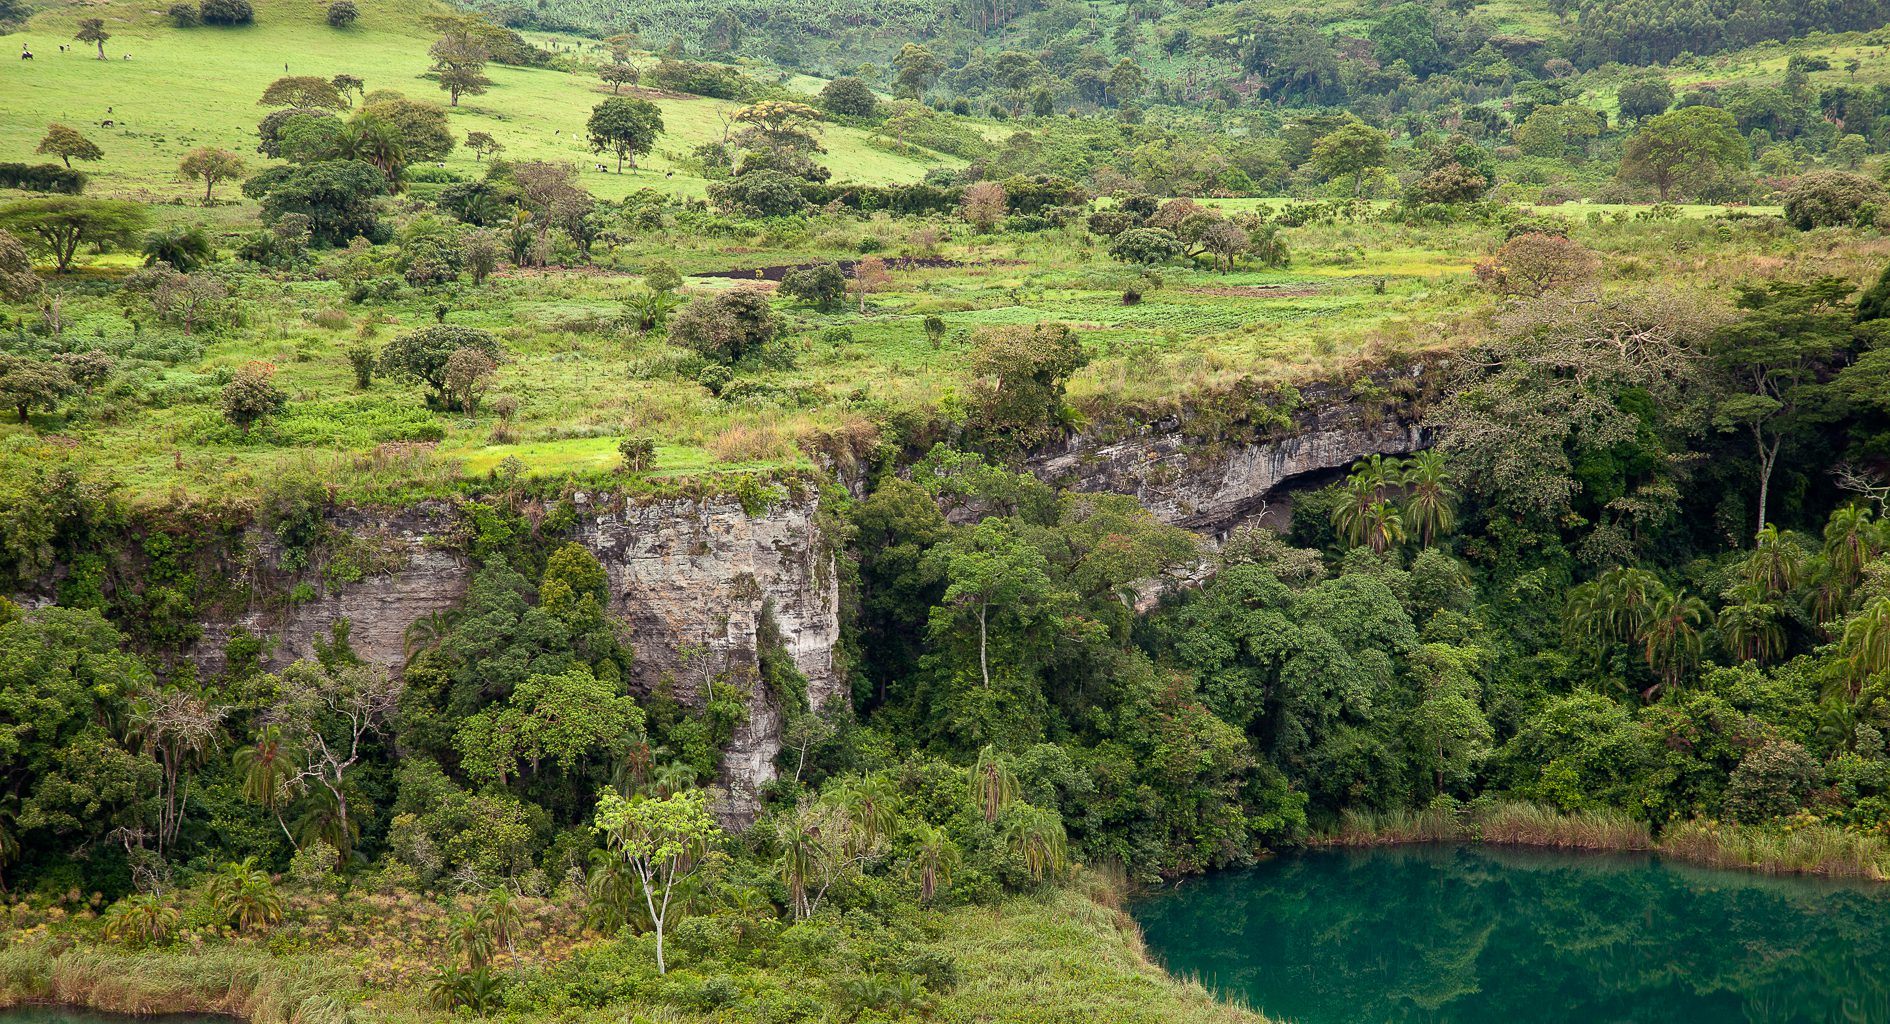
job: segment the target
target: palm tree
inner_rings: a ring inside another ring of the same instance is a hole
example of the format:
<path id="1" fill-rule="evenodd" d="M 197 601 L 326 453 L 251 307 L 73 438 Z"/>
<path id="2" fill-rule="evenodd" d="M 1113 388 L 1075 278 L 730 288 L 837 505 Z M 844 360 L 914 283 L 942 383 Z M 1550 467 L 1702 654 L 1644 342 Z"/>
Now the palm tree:
<path id="1" fill-rule="evenodd" d="M 842 800 L 863 846 L 869 846 L 892 833 L 898 819 L 898 793 L 891 781 L 883 776 L 868 776 L 847 787 L 842 794 Z"/>
<path id="2" fill-rule="evenodd" d="M 823 852 L 820 848 L 818 831 L 803 828 L 797 819 L 782 834 L 782 852 L 778 865 L 783 883 L 788 891 L 790 905 L 797 920 L 803 920 L 810 916 L 813 908 L 809 893 L 811 883 L 819 874 Z"/>
<path id="3" fill-rule="evenodd" d="M 607 933 L 616 933 L 635 921 L 642 903 L 637 899 L 637 880 L 625 859 L 606 850 L 594 850 L 591 855 L 593 866 L 586 878 L 586 925 Z"/>
<path id="4" fill-rule="evenodd" d="M 255 866 L 255 857 L 249 857 L 240 862 L 226 863 L 212 877 L 208 887 L 213 906 L 218 917 L 245 933 L 280 921 L 283 915 L 283 902 L 268 874 Z"/>
<path id="5" fill-rule="evenodd" d="M 1824 553 L 1838 579 L 1848 586 L 1856 584 L 1864 565 L 1880 552 L 1873 516 L 1867 507 L 1854 504 L 1838 509 L 1832 513 L 1823 533 Z"/>
<path id="6" fill-rule="evenodd" d="M 980 808 L 987 823 L 995 822 L 1003 808 L 1017 798 L 1018 784 L 1015 776 L 999 756 L 992 745 L 987 744 L 981 751 L 969 774 L 970 793 Z"/>
<path id="7" fill-rule="evenodd" d="M 1754 552 L 1743 565 L 1743 575 L 1769 598 L 1783 597 L 1797 586 L 1802 573 L 1802 551 L 1796 544 L 1782 538 L 1775 526 L 1768 524 L 1757 535 Z"/>
<path id="8" fill-rule="evenodd" d="M 1733 591 L 1734 602 L 1723 607 L 1717 618 L 1717 624 L 1729 648 L 1743 661 L 1769 662 L 1782 656 L 1785 646 L 1785 634 L 1781 621 L 1783 610 L 1779 605 L 1762 600 L 1757 588 L 1743 585 Z"/>
<path id="9" fill-rule="evenodd" d="M 1032 879 L 1041 881 L 1049 872 L 1059 871 L 1065 866 L 1067 858 L 1066 836 L 1060 817 L 1053 812 L 1026 805 L 1021 812 L 1013 816 L 1007 830 L 1007 841 L 1010 849 L 1023 857 Z"/>
<path id="10" fill-rule="evenodd" d="M 1362 520 L 1363 541 L 1375 553 L 1382 554 L 1403 542 L 1405 538 L 1404 520 L 1396 507 L 1389 501 L 1380 499 L 1365 510 Z"/>
<path id="11" fill-rule="evenodd" d="M 695 787 L 698 772 L 694 767 L 682 761 L 676 760 L 667 762 L 655 771 L 649 784 L 650 793 L 655 798 L 662 799 Z"/>
<path id="12" fill-rule="evenodd" d="M 340 804 L 331 791 L 324 787 L 314 787 L 309 794 L 304 809 L 297 819 L 295 830 L 298 848 L 318 841 L 327 843 L 344 859 L 351 853 L 358 835 L 359 824 L 346 816 Z"/>
<path id="13" fill-rule="evenodd" d="M 1878 596 L 1871 599 L 1845 624 L 1839 646 L 1839 656 L 1845 668 L 1842 678 L 1848 697 L 1855 700 L 1868 680 L 1890 667 L 1890 597 Z"/>
<path id="14" fill-rule="evenodd" d="M 1368 543 L 1371 526 L 1371 511 L 1373 506 L 1384 500 L 1389 490 L 1403 479 L 1397 460 L 1387 460 L 1378 454 L 1354 464 L 1343 486 L 1343 500 L 1333 509 L 1332 520 L 1342 540 L 1353 547 Z"/>
<path id="15" fill-rule="evenodd" d="M 1407 490 L 1404 510 L 1406 525 L 1417 535 L 1424 546 L 1431 546 L 1438 535 L 1448 533 L 1455 528 L 1455 504 L 1459 497 L 1452 485 L 1445 457 L 1435 449 L 1426 449 L 1405 462 L 1402 481 Z"/>
<path id="16" fill-rule="evenodd" d="M 1703 646 L 1698 627 L 1708 614 L 1707 606 L 1702 600 L 1683 591 L 1661 594 L 1650 608 L 1648 618 L 1642 630 L 1642 645 L 1647 666 L 1661 677 L 1662 682 L 1646 691 L 1643 696 L 1650 699 L 1662 684 L 1671 689 L 1698 658 Z"/>
<path id="17" fill-rule="evenodd" d="M 494 936 L 495 915 L 490 905 L 480 904 L 463 913 L 450 915 L 447 922 L 447 944 L 450 952 L 465 957 L 469 967 L 477 968 L 488 964 L 495 949 Z"/>
<path id="18" fill-rule="evenodd" d="M 108 908 L 103 917 L 103 934 L 107 940 L 133 946 L 145 946 L 164 942 L 173 934 L 180 920 L 180 912 L 166 904 L 156 894 L 139 894 L 124 898 Z"/>
<path id="19" fill-rule="evenodd" d="M 438 646 L 454 628 L 459 615 L 454 611 L 436 611 L 415 620 L 403 633 L 403 654 L 409 660 L 420 651 Z"/>
<path id="20" fill-rule="evenodd" d="M 271 724 L 262 728 L 252 745 L 239 748 L 233 755 L 233 765 L 242 776 L 240 795 L 275 815 L 280 827 L 293 846 L 294 840 L 281 816 L 282 804 L 299 770 L 297 753 L 284 738 L 280 726 Z"/>
<path id="21" fill-rule="evenodd" d="M 516 939 L 522 931 L 524 922 L 522 910 L 510 891 L 502 886 L 492 891 L 488 899 L 493 933 L 497 940 L 504 943 L 508 951 L 516 957 Z"/>
<path id="22" fill-rule="evenodd" d="M 346 159 L 362 160 L 373 165 L 386 176 L 393 191 L 399 192 L 406 162 L 404 141 L 397 127 L 385 119 L 370 115 L 356 116 L 345 124 L 335 143 L 337 155 Z"/>
<path id="23" fill-rule="evenodd" d="M 915 846 L 910 866 L 918 878 L 921 902 L 929 904 L 941 886 L 950 884 L 951 875 L 959 863 L 959 851 L 944 829 L 926 822 L 914 828 Z"/>
<path id="24" fill-rule="evenodd" d="M 1651 573 L 1637 568 L 1617 568 L 1605 572 L 1591 581 L 1573 588 L 1564 612 L 1565 625 L 1572 635 L 1584 636 L 1602 643 L 1618 642 L 1625 643 L 1639 641 L 1652 604 L 1667 593 L 1666 587 Z"/>

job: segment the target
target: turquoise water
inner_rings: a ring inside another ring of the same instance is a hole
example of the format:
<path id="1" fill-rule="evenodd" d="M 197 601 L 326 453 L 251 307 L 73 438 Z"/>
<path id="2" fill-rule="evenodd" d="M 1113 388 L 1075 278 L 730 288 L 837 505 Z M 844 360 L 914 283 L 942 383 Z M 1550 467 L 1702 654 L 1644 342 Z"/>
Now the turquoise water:
<path id="1" fill-rule="evenodd" d="M 1132 908 L 1153 953 L 1174 975 L 1191 977 L 1276 1019 L 1311 1024 L 1379 1021 L 1472 1024 L 1654 1022 L 1890 1024 L 1890 887 L 1706 870 L 1635 855 L 1573 854 L 1445 845 L 1311 852 L 1277 858 L 1252 869 L 1195 879 L 1139 901 Z"/>

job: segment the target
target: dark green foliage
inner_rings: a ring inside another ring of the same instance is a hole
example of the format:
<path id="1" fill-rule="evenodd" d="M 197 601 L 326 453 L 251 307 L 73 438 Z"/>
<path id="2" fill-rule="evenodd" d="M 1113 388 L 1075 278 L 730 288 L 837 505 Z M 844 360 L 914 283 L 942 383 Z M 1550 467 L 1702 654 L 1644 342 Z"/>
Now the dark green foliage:
<path id="1" fill-rule="evenodd" d="M 359 160 L 337 160 L 266 170 L 249 179 L 243 186 L 244 195 L 260 199 L 264 222 L 271 225 L 290 215 L 306 216 L 311 237 L 319 244 L 344 245 L 357 235 L 373 239 L 383 233 L 374 208 L 374 199 L 387 193 L 387 179 L 375 165 Z"/>
<path id="2" fill-rule="evenodd" d="M 694 298 L 668 319 L 668 337 L 672 343 L 691 349 L 711 359 L 724 363 L 735 363 L 759 351 L 775 338 L 780 326 L 778 317 L 770 307 L 764 294 L 750 290 L 736 290 L 716 295 Z"/>
<path id="3" fill-rule="evenodd" d="M 202 20 L 205 24 L 227 26 L 250 24 L 253 20 L 254 14 L 249 0 L 202 0 L 199 6 Z"/>
<path id="4" fill-rule="evenodd" d="M 417 378 L 432 389 L 434 400 L 441 400 L 447 387 L 447 369 L 453 354 L 463 349 L 479 352 L 495 363 L 503 356 L 497 337 L 483 329 L 447 324 L 431 324 L 400 334 L 383 348 L 379 360 L 379 369 L 384 374 Z"/>
<path id="5" fill-rule="evenodd" d="M 208 264 L 215 259 L 215 249 L 207 232 L 199 225 L 164 227 L 147 235 L 142 247 L 146 265 L 165 263 L 178 270 L 188 273 Z"/>
<path id="6" fill-rule="evenodd" d="M 1820 171 L 1802 176 L 1789 185 L 1784 192 L 1785 218 L 1801 230 L 1854 224 L 1869 211 L 1881 210 L 1890 195 L 1881 184 L 1860 175 L 1838 171 Z"/>
<path id="7" fill-rule="evenodd" d="M 844 302 L 847 286 L 846 278 L 837 264 L 828 263 L 791 271 L 783 277 L 779 289 L 781 293 L 808 303 L 824 312 Z"/>
<path id="8" fill-rule="evenodd" d="M 709 187 L 710 196 L 719 208 L 735 214 L 756 217 L 785 216 L 805 212 L 810 204 L 803 191 L 804 181 L 798 176 L 777 170 L 754 170 L 724 181 L 714 182 Z"/>
<path id="9" fill-rule="evenodd" d="M 29 165 L 20 163 L 0 163 L 0 188 L 11 188 L 26 191 L 75 195 L 83 192 L 87 178 L 83 172 L 54 164 Z"/>
<path id="10" fill-rule="evenodd" d="M 842 76 L 832 79 L 822 90 L 820 96 L 821 105 L 830 112 L 843 116 L 871 118 L 877 109 L 877 98 L 869 87 L 857 77 Z"/>

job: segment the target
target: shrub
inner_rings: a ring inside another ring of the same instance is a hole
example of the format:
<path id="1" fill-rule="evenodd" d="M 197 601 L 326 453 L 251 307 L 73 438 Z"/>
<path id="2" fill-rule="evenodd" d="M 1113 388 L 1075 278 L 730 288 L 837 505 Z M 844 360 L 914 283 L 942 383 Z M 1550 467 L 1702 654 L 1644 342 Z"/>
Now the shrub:
<path id="1" fill-rule="evenodd" d="M 865 118 L 870 117 L 876 112 L 877 98 L 870 88 L 859 78 L 851 76 L 842 76 L 833 79 L 824 87 L 820 95 L 821 105 L 835 114 Z"/>
<path id="2" fill-rule="evenodd" d="M 347 356 L 354 375 L 356 387 L 360 390 L 368 390 L 372 385 L 377 359 L 377 354 L 373 347 L 365 342 L 360 342 L 347 349 Z"/>
<path id="3" fill-rule="evenodd" d="M 34 192 L 66 194 L 77 194 L 83 191 L 87 176 L 82 172 L 54 164 L 29 165 L 20 163 L 0 163 L 0 189 L 8 188 Z"/>
<path id="4" fill-rule="evenodd" d="M 711 200 L 725 212 L 742 216 L 761 217 L 787 216 L 805 212 L 810 205 L 802 190 L 803 179 L 779 170 L 757 170 L 739 175 L 726 181 L 712 183 L 708 189 Z"/>
<path id="5" fill-rule="evenodd" d="M 1858 222 L 1860 213 L 1866 205 L 1881 209 L 1890 198 L 1890 194 L 1882 185 L 1864 176 L 1842 171 L 1822 171 L 1801 176 L 1785 189 L 1783 200 L 1785 220 L 1801 230 L 1809 230 L 1820 227 L 1851 225 Z"/>
<path id="6" fill-rule="evenodd" d="M 645 437 L 626 437 L 619 443 L 618 450 L 625 470 L 634 473 L 643 473 L 654 466 L 655 444 L 653 439 Z"/>
<path id="7" fill-rule="evenodd" d="M 1787 816 L 1801 809 L 1810 790 L 1817 781 L 1818 771 L 1816 763 L 1802 745 L 1786 740 L 1777 740 L 1749 752 L 1732 773 L 1725 792 L 1725 808 L 1727 815 L 1742 823 L 1757 824 Z"/>
<path id="8" fill-rule="evenodd" d="M 248 24 L 253 21 L 253 8 L 248 0 L 203 0 L 200 7 L 202 21 L 207 24 L 216 25 L 237 25 Z"/>
<path id="9" fill-rule="evenodd" d="M 288 396 L 273 383 L 274 365 L 264 362 L 252 362 L 241 368 L 226 386 L 221 397 L 222 414 L 226 420 L 236 426 L 246 435 L 257 422 L 279 413 L 286 408 Z"/>
<path id="10" fill-rule="evenodd" d="M 399 335 L 382 350 L 379 363 L 381 372 L 419 379 L 427 384 L 441 403 L 446 403 L 448 365 L 457 352 L 469 349 L 483 354 L 495 364 L 501 357 L 502 351 L 496 337 L 484 329 L 445 324 L 433 324 Z"/>
<path id="11" fill-rule="evenodd" d="M 173 4 L 166 13 L 175 27 L 182 28 L 197 27 L 201 22 L 201 16 L 198 8 L 194 3 L 181 2 Z"/>
<path id="12" fill-rule="evenodd" d="M 327 24 L 333 28 L 342 29 L 349 27 L 358 19 L 359 11 L 353 0 L 333 0 L 327 9 L 326 18 Z"/>
<path id="13" fill-rule="evenodd" d="M 837 264 L 829 263 L 791 271 L 784 276 L 779 289 L 782 294 L 810 303 L 823 312 L 830 309 L 844 300 L 847 285 L 846 278 Z"/>
<path id="14" fill-rule="evenodd" d="M 735 362 L 759 350 L 777 335 L 780 325 L 764 294 L 756 291 L 743 289 L 718 295 L 696 298 L 671 317 L 668 327 L 668 337 L 671 343 L 694 350 L 706 357 L 726 363 Z"/>
<path id="15" fill-rule="evenodd" d="M 1122 262 L 1143 265 L 1153 265 L 1173 260 L 1185 252 L 1185 245 L 1171 232 L 1160 228 L 1134 228 L 1123 232 L 1113 239 L 1108 250 L 1111 257 Z"/>

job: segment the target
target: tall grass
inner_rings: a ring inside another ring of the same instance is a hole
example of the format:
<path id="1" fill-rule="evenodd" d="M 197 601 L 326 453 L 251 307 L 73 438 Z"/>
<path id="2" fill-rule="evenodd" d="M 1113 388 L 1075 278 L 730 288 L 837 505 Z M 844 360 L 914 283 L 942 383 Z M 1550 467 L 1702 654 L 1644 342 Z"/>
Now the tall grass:
<path id="1" fill-rule="evenodd" d="M 1860 835 L 1822 824 L 1792 825 L 1779 831 L 1695 821 L 1671 826 L 1662 836 L 1660 851 L 1679 858 L 1716 867 L 1745 869 L 1777 874 L 1813 874 L 1833 877 L 1890 880 L 1890 845 L 1877 836 Z"/>
<path id="2" fill-rule="evenodd" d="M 82 945 L 54 955 L 45 944 L 22 944 L 0 948 L 0 1005 L 42 1000 L 86 1006 L 105 1011 L 136 1014 L 206 1012 L 236 1015 L 256 1024 L 350 1024 L 357 981 L 345 971 L 304 958 L 277 957 L 260 948 L 214 948 L 195 950 L 128 952 Z"/>
<path id="3" fill-rule="evenodd" d="M 1475 817 L 1481 840 L 1489 843 L 1589 850 L 1647 850 L 1655 846 L 1648 826 L 1620 811 L 1598 810 L 1563 813 L 1544 806 L 1525 802 L 1505 801 L 1480 810 Z"/>
<path id="4" fill-rule="evenodd" d="M 1442 800 L 1422 809 L 1406 809 L 1382 813 L 1346 811 L 1336 830 L 1313 841 L 1319 846 L 1362 846 L 1433 842 L 1464 842 L 1603 851 L 1653 851 L 1675 859 L 1721 868 L 1890 881 L 1890 841 L 1815 822 L 1790 822 L 1766 828 L 1695 820 L 1667 826 L 1656 840 L 1648 825 L 1616 810 L 1570 812 L 1522 801 L 1480 801 L 1468 805 Z"/>

